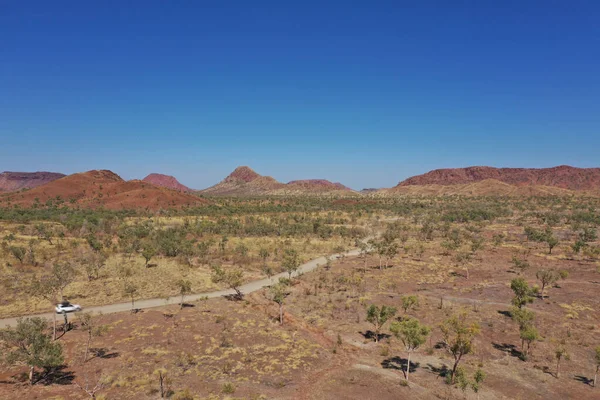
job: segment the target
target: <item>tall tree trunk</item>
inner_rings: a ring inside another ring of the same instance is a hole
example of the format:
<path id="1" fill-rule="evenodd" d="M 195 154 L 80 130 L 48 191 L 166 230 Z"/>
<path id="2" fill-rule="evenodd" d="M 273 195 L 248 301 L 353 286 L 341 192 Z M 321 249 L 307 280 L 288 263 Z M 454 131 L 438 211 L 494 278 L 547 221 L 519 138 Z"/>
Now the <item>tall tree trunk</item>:
<path id="1" fill-rule="evenodd" d="M 165 396 L 164 383 L 164 377 L 161 370 L 160 372 L 159 370 L 159 374 L 160 392 L 161 398 L 164 398 Z"/>
<path id="2" fill-rule="evenodd" d="M 281 302 L 279 305 L 279 316 L 280 324 L 283 324 L 283 305 Z"/>
<path id="3" fill-rule="evenodd" d="M 55 342 L 56 338 L 56 322 L 57 324 L 56 317 L 56 312 L 54 312 L 53 315 L 53 339 Z"/>
<path id="4" fill-rule="evenodd" d="M 597 378 L 598 370 L 598 366 L 597 368 L 594 376 L 593 385 L 595 388 L 596 386 Z"/>
<path id="5" fill-rule="evenodd" d="M 455 374 L 461 357 L 459 356 L 460 357 L 455 357 L 455 362 L 453 366 L 451 378 L 451 383 L 454 384 L 455 382 Z"/>
<path id="6" fill-rule="evenodd" d="M 558 359 L 557 362 L 557 368 L 556 377 L 559 378 L 560 376 L 560 359 Z"/>
<path id="7" fill-rule="evenodd" d="M 87 360 L 87 358 L 89 350 L 92 334 L 91 336 L 91 332 L 89 332 L 88 335 L 88 340 L 87 340 L 85 353 L 83 361 L 85 363 Z"/>
<path id="8" fill-rule="evenodd" d="M 543 282 L 542 284 L 541 293 L 541 298 L 544 299 L 544 295 L 545 287 L 546 286 Z"/>
<path id="9" fill-rule="evenodd" d="M 407 382 L 409 381 L 410 363 L 411 353 L 409 350 L 408 355 L 406 370 L 406 378 Z"/>
<path id="10" fill-rule="evenodd" d="M 30 385 L 33 385 L 34 383 L 34 367 L 32 366 L 30 366 L 29 375 L 29 379 Z"/>

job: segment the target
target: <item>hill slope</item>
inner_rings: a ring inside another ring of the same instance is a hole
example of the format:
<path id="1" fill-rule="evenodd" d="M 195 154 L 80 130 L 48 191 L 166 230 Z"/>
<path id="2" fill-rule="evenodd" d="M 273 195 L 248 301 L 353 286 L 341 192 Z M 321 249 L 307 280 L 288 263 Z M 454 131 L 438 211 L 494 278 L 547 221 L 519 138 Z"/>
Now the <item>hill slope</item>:
<path id="1" fill-rule="evenodd" d="M 327 180 L 321 179 L 312 179 L 292 181 L 286 184 L 279 182 L 272 177 L 260 175 L 247 166 L 242 166 L 237 168 L 221 182 L 209 188 L 199 191 L 203 194 L 219 196 L 242 196 L 265 195 L 317 195 L 346 193 L 350 194 L 355 192 L 340 183 L 333 183 Z"/>
<path id="2" fill-rule="evenodd" d="M 180 183 L 175 177 L 167 175 L 155 173 L 151 173 L 145 177 L 142 181 L 158 186 L 178 191 L 187 192 L 192 192 L 192 189 Z"/>
<path id="3" fill-rule="evenodd" d="M 6 192 L 17 191 L 23 189 L 28 189 L 40 186 L 61 178 L 66 175 L 59 173 L 41 171 L 39 172 L 11 172 L 7 171 L 0 174 L 0 192 Z"/>
<path id="4" fill-rule="evenodd" d="M 125 181 L 113 172 L 106 170 L 93 170 L 87 172 L 70 175 L 22 193 L 13 193 L 0 196 L 0 206 L 16 205 L 27 207 L 36 204 L 61 204 L 73 207 L 97 208 L 102 207 L 109 209 L 143 209 L 156 210 L 166 208 L 174 208 L 202 203 L 206 201 L 192 195 L 168 189 L 137 180 L 131 181 Z"/>
<path id="5" fill-rule="evenodd" d="M 375 193 L 376 196 L 397 195 L 441 196 L 456 195 L 467 196 L 557 196 L 572 195 L 585 192 L 578 192 L 552 186 L 534 185 L 519 186 L 510 184 L 493 179 L 486 179 L 486 180 L 462 184 L 445 185 L 435 184 L 397 186 L 389 189 L 383 189 Z"/>
<path id="6" fill-rule="evenodd" d="M 206 189 L 200 191 L 200 193 L 209 195 L 224 196 L 264 195 L 272 191 L 283 188 L 285 185 L 268 176 L 262 176 L 258 174 L 250 168 L 246 166 L 242 166 L 237 168 L 223 180 L 217 184 Z"/>
<path id="7" fill-rule="evenodd" d="M 432 185 L 457 185 L 484 181 L 490 179 L 517 186 L 533 186 L 538 185 L 573 190 L 595 190 L 600 189 L 600 168 L 579 168 L 568 166 L 561 166 L 550 168 L 498 168 L 482 166 L 474 166 L 474 167 L 434 170 L 427 173 L 409 178 L 399 183 L 396 187 Z"/>

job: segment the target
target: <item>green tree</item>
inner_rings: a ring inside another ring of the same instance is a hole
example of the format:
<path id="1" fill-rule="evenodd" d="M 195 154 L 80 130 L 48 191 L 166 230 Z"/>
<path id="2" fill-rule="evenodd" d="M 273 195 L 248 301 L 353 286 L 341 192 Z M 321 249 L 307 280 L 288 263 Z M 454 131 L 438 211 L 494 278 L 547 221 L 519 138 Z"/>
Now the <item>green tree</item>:
<path id="1" fill-rule="evenodd" d="M 289 294 L 286 285 L 278 283 L 270 287 L 269 291 L 270 299 L 274 302 L 278 304 L 279 308 L 279 320 L 280 324 L 283 324 L 283 311 L 285 299 Z"/>
<path id="2" fill-rule="evenodd" d="M 540 293 L 542 300 L 545 296 L 545 288 L 552 285 L 557 282 L 560 276 L 556 271 L 552 270 L 540 270 L 536 272 L 536 277 L 540 280 L 541 284 L 541 293 Z"/>
<path id="3" fill-rule="evenodd" d="M 141 253 L 143 257 L 145 260 L 145 267 L 147 268 L 151 259 L 156 255 L 157 251 L 156 247 L 152 244 L 150 243 L 146 243 L 143 248 Z"/>
<path id="4" fill-rule="evenodd" d="M 383 305 L 379 307 L 373 304 L 371 304 L 367 309 L 367 315 L 366 320 L 375 326 L 375 342 L 378 342 L 379 337 L 381 329 L 390 318 L 393 318 L 397 311 L 398 310 L 394 307 Z"/>
<path id="5" fill-rule="evenodd" d="M 213 283 L 223 283 L 236 292 L 236 298 L 239 299 L 243 298 L 243 294 L 240 289 L 243 282 L 243 270 L 239 268 L 234 268 L 225 270 L 219 265 L 213 265 L 212 268 L 212 274 L 211 278 Z"/>
<path id="6" fill-rule="evenodd" d="M 533 302 L 534 298 L 532 295 L 533 291 L 526 282 L 524 278 L 519 277 L 515 278 L 511 281 L 511 288 L 515 295 L 512 300 L 512 304 L 517 307 L 521 308 L 525 305 Z"/>
<path id="7" fill-rule="evenodd" d="M 559 244 L 559 240 L 555 237 L 551 230 L 550 230 L 545 239 L 545 241 L 548 246 L 549 250 L 549 254 L 552 254 L 552 250 Z"/>
<path id="8" fill-rule="evenodd" d="M 179 291 L 180 297 L 181 295 L 181 300 L 180 307 L 183 308 L 184 306 L 184 300 L 185 296 L 191 294 L 192 292 L 192 286 L 191 281 L 181 278 L 183 279 L 179 279 L 176 283 L 176 286 Z"/>
<path id="9" fill-rule="evenodd" d="M 455 374 L 458 366 L 463 356 L 472 353 L 474 349 L 474 338 L 479 334 L 480 330 L 479 324 L 474 322 L 468 323 L 468 313 L 464 311 L 454 315 L 440 325 L 440 329 L 443 335 L 444 342 L 448 350 L 454 358 L 454 364 L 451 373 L 450 383 L 455 384 Z"/>
<path id="10" fill-rule="evenodd" d="M 402 296 L 401 300 L 402 302 L 402 307 L 405 313 L 410 309 L 414 309 L 414 308 L 418 307 L 419 303 L 418 297 L 414 295 L 408 295 L 406 296 Z"/>
<path id="11" fill-rule="evenodd" d="M 48 369 L 62 365 L 64 360 L 60 343 L 53 341 L 50 335 L 46 334 L 47 324 L 45 320 L 41 318 L 36 317 L 34 318 L 19 319 L 15 328 L 8 328 L 0 332 L 0 338 L 5 344 L 7 348 L 5 360 L 8 364 L 15 365 L 25 365 L 29 367 L 29 381 L 32 386 L 34 383 L 34 369 L 39 368 Z"/>
<path id="12" fill-rule="evenodd" d="M 11 254 L 22 264 L 23 264 L 25 257 L 27 252 L 25 248 L 20 246 L 10 246 L 8 249 Z"/>
<path id="13" fill-rule="evenodd" d="M 263 268 L 266 267 L 267 263 L 267 259 L 268 259 L 270 255 L 269 251 L 265 248 L 260 248 L 259 251 L 259 256 L 261 259 L 263 264 Z"/>
<path id="14" fill-rule="evenodd" d="M 40 239 L 45 240 L 51 245 L 53 245 L 52 239 L 54 234 L 51 227 L 45 224 L 36 224 L 35 228 Z"/>
<path id="15" fill-rule="evenodd" d="M 410 360 L 412 352 L 418 349 L 421 345 L 425 343 L 427 337 L 430 333 L 430 328 L 422 324 L 415 318 L 410 318 L 399 322 L 394 322 L 391 324 L 390 329 L 394 336 L 402 342 L 408 353 L 405 376 L 406 380 L 409 381 L 410 364 Z"/>
<path id="16" fill-rule="evenodd" d="M 523 274 L 526 270 L 530 268 L 530 264 L 526 260 L 518 258 L 517 256 L 513 255 L 512 259 L 511 261 L 514 266 L 519 272 L 519 274 Z"/>
<path id="17" fill-rule="evenodd" d="M 520 329 L 520 336 L 522 343 L 522 355 L 523 359 L 527 359 L 527 357 L 531 354 L 530 349 L 532 343 L 539 339 L 539 334 L 535 326 L 531 325 L 527 325 Z M 527 344 L 527 348 L 525 348 L 525 344 Z"/>
<path id="18" fill-rule="evenodd" d="M 296 250 L 292 249 L 287 249 L 284 254 L 282 262 L 282 266 L 283 270 L 287 272 L 290 280 L 292 278 L 292 274 L 296 272 L 300 265 L 300 261 L 299 256 Z"/>
<path id="19" fill-rule="evenodd" d="M 471 384 L 472 390 L 476 393 L 477 397 L 478 399 L 479 397 L 479 393 L 484 380 L 485 380 L 486 376 L 485 372 L 480 368 L 478 368 L 475 373 L 473 378 L 473 382 Z"/>

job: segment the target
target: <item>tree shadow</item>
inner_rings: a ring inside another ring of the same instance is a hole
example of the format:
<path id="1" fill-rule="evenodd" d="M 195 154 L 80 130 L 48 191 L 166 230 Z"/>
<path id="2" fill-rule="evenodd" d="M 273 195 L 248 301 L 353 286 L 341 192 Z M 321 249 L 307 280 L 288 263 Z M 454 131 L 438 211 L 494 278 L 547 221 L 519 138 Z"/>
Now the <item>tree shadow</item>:
<path id="1" fill-rule="evenodd" d="M 118 357 L 121 354 L 118 352 L 110 352 L 110 350 L 106 348 L 92 348 L 91 347 L 90 352 L 93 356 L 93 358 L 110 359 Z"/>
<path id="2" fill-rule="evenodd" d="M 179 305 L 182 307 L 180 308 L 194 308 L 195 306 L 194 304 L 188 303 L 183 303 Z"/>
<path id="3" fill-rule="evenodd" d="M 523 356 L 522 355 L 521 351 L 517 350 L 516 346 L 511 344 L 503 343 L 502 344 L 496 343 L 492 343 L 492 346 L 496 349 L 500 351 L 508 353 L 512 356 L 517 358 L 521 358 Z"/>
<path id="4" fill-rule="evenodd" d="M 403 358 L 396 356 L 383 360 L 381 364 L 383 368 L 388 369 L 393 369 L 398 370 L 405 371 L 406 368 L 407 358 Z M 411 361 L 410 363 L 409 372 L 412 373 L 418 368 L 420 367 L 420 363 Z"/>
<path id="5" fill-rule="evenodd" d="M 580 375 L 576 375 L 574 379 L 583 383 L 590 386 L 593 386 L 593 379 L 590 379 L 586 377 Z"/>
<path id="6" fill-rule="evenodd" d="M 242 294 L 234 293 L 236 294 L 228 294 L 223 296 L 226 300 L 231 301 L 239 301 L 243 300 L 244 295 Z"/>
<path id="7" fill-rule="evenodd" d="M 512 315 L 510 311 L 502 310 L 498 310 L 498 313 L 504 316 L 512 319 Z"/>
<path id="8" fill-rule="evenodd" d="M 357 332 L 360 334 L 366 339 L 373 340 L 375 340 L 376 336 L 376 333 L 370 330 L 365 331 L 367 332 Z M 377 340 L 380 341 L 383 339 L 386 339 L 391 337 L 391 335 L 383 333 L 379 333 Z"/>
<path id="9" fill-rule="evenodd" d="M 441 349 L 446 348 L 446 343 L 441 341 L 439 342 L 437 342 L 433 347 L 436 349 Z"/>
<path id="10" fill-rule="evenodd" d="M 63 385 L 71 385 L 75 377 L 74 372 L 66 370 L 67 366 L 63 365 L 56 367 L 47 369 L 42 373 L 36 373 L 37 379 L 33 379 L 35 383 L 39 383 L 46 386 L 54 384 Z"/>
<path id="11" fill-rule="evenodd" d="M 435 374 L 436 374 L 441 377 L 444 378 L 449 375 L 451 371 L 448 368 L 444 363 L 441 367 L 436 367 L 428 362 L 427 367 L 427 368 Z"/>

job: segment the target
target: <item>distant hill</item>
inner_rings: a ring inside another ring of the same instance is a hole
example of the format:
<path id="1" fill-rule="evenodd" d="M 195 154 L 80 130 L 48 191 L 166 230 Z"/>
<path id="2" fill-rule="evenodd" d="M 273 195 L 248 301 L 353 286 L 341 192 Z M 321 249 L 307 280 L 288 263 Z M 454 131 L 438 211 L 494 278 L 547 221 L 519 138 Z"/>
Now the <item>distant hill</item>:
<path id="1" fill-rule="evenodd" d="M 400 195 L 437 196 L 457 195 L 463 196 L 557 196 L 572 195 L 585 192 L 579 192 L 552 186 L 534 185 L 525 185 L 521 186 L 513 185 L 493 179 L 487 179 L 485 180 L 462 184 L 442 185 L 438 184 L 410 185 L 397 186 L 389 189 L 382 189 L 372 194 L 377 196 Z"/>
<path id="2" fill-rule="evenodd" d="M 166 188 L 183 192 L 192 192 L 193 190 L 186 186 L 180 183 L 175 177 L 167 175 L 155 173 L 151 173 L 145 177 L 142 181 L 150 183 L 154 185 Z"/>
<path id="3" fill-rule="evenodd" d="M 327 180 L 319 179 L 295 180 L 286 184 L 280 182 L 269 176 L 263 176 L 257 173 L 247 166 L 242 166 L 237 168 L 221 182 L 209 188 L 199 191 L 203 194 L 218 196 L 243 196 L 266 195 L 315 195 L 349 193 L 356 193 L 340 183 L 333 183 Z"/>
<path id="4" fill-rule="evenodd" d="M 109 209 L 145 209 L 154 210 L 195 205 L 206 201 L 193 195 L 156 186 L 139 180 L 125 181 L 116 174 L 108 170 L 93 170 L 82 173 L 72 174 L 22 193 L 12 193 L 0 195 L 0 206 L 17 205 L 26 207 L 38 204 L 45 204 L 50 203 L 76 207 L 94 208 L 103 207 Z"/>
<path id="5" fill-rule="evenodd" d="M 8 192 L 34 188 L 64 177 L 65 175 L 60 173 L 48 172 L 43 171 L 37 172 L 11 172 L 7 171 L 0 174 L 0 192 Z"/>
<path id="6" fill-rule="evenodd" d="M 217 184 L 206 189 L 199 191 L 199 193 L 203 194 L 219 196 L 233 196 L 256 195 L 263 195 L 267 194 L 271 191 L 284 187 L 285 185 L 268 176 L 262 176 L 258 174 L 250 168 L 246 166 L 242 166 L 237 168 L 223 180 Z"/>
<path id="7" fill-rule="evenodd" d="M 491 179 L 515 186 L 534 186 L 538 185 L 573 190 L 600 190 L 600 168 L 579 168 L 568 166 L 561 166 L 550 168 L 498 168 L 483 166 L 475 166 L 464 168 L 438 169 L 416 176 L 407 179 L 399 183 L 396 187 L 432 185 L 458 185 L 484 181 Z"/>
<path id="8" fill-rule="evenodd" d="M 364 194 L 368 194 L 377 192 L 377 191 L 381 189 L 373 188 L 365 188 L 361 190 L 360 189 L 360 193 Z"/>

